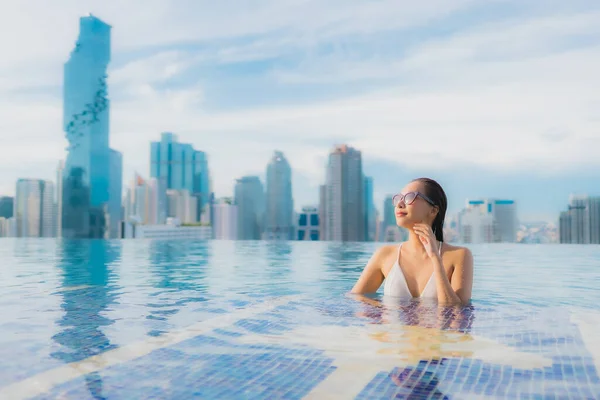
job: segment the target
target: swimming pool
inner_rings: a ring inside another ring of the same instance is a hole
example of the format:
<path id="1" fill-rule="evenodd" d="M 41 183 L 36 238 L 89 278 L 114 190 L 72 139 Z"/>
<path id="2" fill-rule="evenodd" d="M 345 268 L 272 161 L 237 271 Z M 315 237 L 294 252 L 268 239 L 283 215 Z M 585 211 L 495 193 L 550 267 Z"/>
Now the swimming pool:
<path id="1" fill-rule="evenodd" d="M 0 240 L 0 399 L 135 399 L 139 398 L 180 399 L 190 398 L 219 399 L 436 398 L 600 398 L 600 247 L 568 245 L 472 245 L 475 261 L 474 306 L 462 309 L 443 309 L 427 303 L 410 302 L 400 303 L 378 296 L 361 299 L 346 296 L 377 243 L 343 244 L 320 242 L 195 242 L 128 240 L 124 241 L 72 241 L 6 239 Z"/>

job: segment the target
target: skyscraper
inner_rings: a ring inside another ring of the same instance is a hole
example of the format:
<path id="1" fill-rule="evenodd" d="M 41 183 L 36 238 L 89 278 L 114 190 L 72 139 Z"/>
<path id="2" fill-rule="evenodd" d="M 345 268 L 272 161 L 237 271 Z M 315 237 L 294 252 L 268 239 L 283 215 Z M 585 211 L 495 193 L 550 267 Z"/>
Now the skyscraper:
<path id="1" fill-rule="evenodd" d="M 323 202 L 320 206 L 325 220 L 321 220 L 325 234 L 322 240 L 337 241 L 364 241 L 366 235 L 364 197 L 364 182 L 362 168 L 362 159 L 361 152 L 347 145 L 335 146 L 329 157 L 326 173 L 326 182 L 323 189 L 325 195 L 321 197 Z"/>
<path id="2" fill-rule="evenodd" d="M 264 188 L 258 176 L 246 176 L 237 180 L 234 191 L 234 202 L 237 207 L 237 231 L 238 239 L 243 240 L 257 240 L 261 239 L 264 225 L 265 199 Z"/>
<path id="3" fill-rule="evenodd" d="M 219 240 L 237 240 L 237 206 L 233 202 L 231 198 L 223 198 L 215 201 L 211 198 L 211 204 L 212 208 L 211 213 L 211 222 L 213 233 L 213 238 Z"/>
<path id="4" fill-rule="evenodd" d="M 365 176 L 364 181 L 363 188 L 364 200 L 363 204 L 365 208 L 364 210 L 365 222 L 365 241 L 374 241 L 376 232 L 376 209 L 374 204 L 373 181 L 372 177 Z"/>
<path id="5" fill-rule="evenodd" d="M 13 205 L 14 201 L 13 197 L 12 197 L 2 196 L 4 197 L 0 197 L 0 217 L 6 218 L 7 219 L 13 217 Z"/>
<path id="6" fill-rule="evenodd" d="M 292 186 L 291 167 L 283 153 L 279 151 L 275 151 L 267 167 L 266 180 L 266 200 L 265 233 L 264 237 L 267 239 L 286 240 L 293 240 L 294 236 L 294 222 L 293 220 L 294 208 L 292 192 Z"/>
<path id="7" fill-rule="evenodd" d="M 569 200 L 568 211 L 562 212 L 559 221 L 560 243 L 587 244 L 600 244 L 600 197 L 592 197 L 585 195 L 570 195 Z"/>
<path id="8" fill-rule="evenodd" d="M 122 217 L 122 154 L 114 149 L 110 149 L 109 166 L 109 191 L 108 212 L 110 216 L 109 225 L 109 238 L 116 238 L 120 237 L 120 228 Z"/>
<path id="9" fill-rule="evenodd" d="M 62 237 L 62 210 L 63 204 L 62 200 L 63 194 L 63 173 L 65 164 L 64 160 L 60 160 L 57 167 L 56 176 L 56 208 L 55 217 L 56 233 L 57 237 Z"/>
<path id="10" fill-rule="evenodd" d="M 56 231 L 54 224 L 55 219 L 54 210 L 54 186 L 51 181 L 47 181 L 35 179 L 19 179 L 16 184 L 15 207 L 14 211 L 16 226 L 16 237 L 55 237 Z"/>
<path id="11" fill-rule="evenodd" d="M 198 197 L 196 215 L 200 217 L 201 212 L 209 202 L 210 192 L 210 188 L 208 162 L 206 153 L 195 150 L 191 144 L 179 143 L 177 135 L 169 132 L 161 133 L 161 141 L 151 143 L 151 168 L 150 175 L 154 178 L 165 178 L 167 189 L 178 190 L 186 190 L 193 196 Z"/>
<path id="12" fill-rule="evenodd" d="M 516 203 L 514 200 L 495 199 L 478 199 L 476 200 L 468 200 L 466 208 L 458 214 L 458 223 L 459 233 L 463 242 L 467 243 L 486 242 L 484 243 L 501 242 L 505 242 L 512 243 L 516 242 L 516 237 L 518 226 Z"/>
<path id="13" fill-rule="evenodd" d="M 116 217 L 111 215 L 115 207 L 110 201 L 111 195 L 122 185 L 121 181 L 110 182 L 118 177 L 111 166 L 115 161 L 109 147 L 109 104 L 106 81 L 111 49 L 111 27 L 96 17 L 91 15 L 80 18 L 80 31 L 75 47 L 64 67 L 64 122 L 64 129 L 68 143 L 68 152 L 63 173 L 62 218 L 62 236 L 77 238 L 99 238 L 111 236 L 107 229 Z"/>

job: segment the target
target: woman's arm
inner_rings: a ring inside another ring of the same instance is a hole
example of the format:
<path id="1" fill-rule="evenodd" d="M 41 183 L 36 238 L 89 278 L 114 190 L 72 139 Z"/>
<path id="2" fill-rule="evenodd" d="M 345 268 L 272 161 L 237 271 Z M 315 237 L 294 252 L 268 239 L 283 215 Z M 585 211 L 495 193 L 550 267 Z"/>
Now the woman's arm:
<path id="1" fill-rule="evenodd" d="M 473 263 L 473 257 L 471 251 L 467 248 L 461 248 L 458 252 L 458 259 L 455 264 L 455 268 L 452 276 L 452 280 L 451 284 L 454 291 L 460 299 L 462 304 L 468 304 L 471 300 L 474 271 Z"/>
<path id="2" fill-rule="evenodd" d="M 374 253 L 364 269 L 361 275 L 351 291 L 351 293 L 359 294 L 372 293 L 377 291 L 385 278 L 382 269 L 382 261 L 387 254 L 387 247 L 384 246 L 380 248 Z"/>
<path id="3" fill-rule="evenodd" d="M 471 298 L 471 294 L 473 278 L 473 258 L 469 249 L 465 248 L 461 248 L 458 252 L 458 260 L 454 262 L 454 272 L 453 270 L 451 281 L 448 280 L 442 260 L 439 255 L 433 258 L 434 271 L 439 302 L 445 304 L 468 304 Z"/>

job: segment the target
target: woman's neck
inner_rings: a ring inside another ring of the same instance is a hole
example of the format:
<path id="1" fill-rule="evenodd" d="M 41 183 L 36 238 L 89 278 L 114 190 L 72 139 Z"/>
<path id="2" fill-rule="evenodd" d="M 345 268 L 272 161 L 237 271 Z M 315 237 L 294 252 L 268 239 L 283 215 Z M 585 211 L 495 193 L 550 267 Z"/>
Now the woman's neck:
<path id="1" fill-rule="evenodd" d="M 408 248 L 410 252 L 410 253 L 424 255 L 422 256 L 426 256 L 427 253 L 424 246 L 418 236 L 414 231 L 410 230 L 409 229 L 409 234 L 408 239 L 403 246 L 409 247 Z"/>

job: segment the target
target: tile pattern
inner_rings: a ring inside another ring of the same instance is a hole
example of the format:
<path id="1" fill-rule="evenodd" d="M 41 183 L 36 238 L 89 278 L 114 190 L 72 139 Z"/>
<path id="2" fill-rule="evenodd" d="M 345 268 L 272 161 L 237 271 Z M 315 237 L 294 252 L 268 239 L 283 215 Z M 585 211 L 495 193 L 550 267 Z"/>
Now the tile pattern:
<path id="1" fill-rule="evenodd" d="M 314 345 L 281 343 L 275 339 L 303 326 L 357 327 L 389 323 L 389 316 L 394 313 L 403 324 L 430 329 L 431 319 L 423 322 L 423 315 L 436 315 L 441 326 L 452 324 L 452 311 L 440 312 L 431 307 L 404 305 L 398 308 L 358 307 L 355 302 L 331 300 L 291 302 L 247 318 L 238 319 L 228 327 L 221 327 L 168 347 L 159 349 L 139 358 L 61 384 L 35 399 L 126 399 L 138 397 L 168 399 L 200 398 L 207 399 L 239 398 L 258 399 L 301 399 L 329 378 L 336 369 L 336 357 L 327 351 L 328 343 Z M 529 369 L 511 365 L 490 363 L 468 357 L 430 357 L 411 365 L 399 365 L 389 370 L 381 370 L 365 383 L 356 399 L 458 399 L 479 398 L 592 399 L 600 397 L 600 379 L 593 360 L 585 346 L 576 326 L 568 321 L 569 312 L 563 309 L 550 310 L 525 308 L 526 312 L 513 309 L 472 309 L 463 314 L 463 325 L 454 326 L 453 331 L 482 335 L 529 354 L 543 354 L 552 363 L 545 367 Z M 264 338 L 264 344 L 250 343 L 241 340 L 248 335 Z M 364 379 L 359 370 L 347 376 L 348 380 Z M 344 398 L 344 387 L 330 394 L 333 398 Z M 356 317 L 359 310 L 366 311 L 367 319 Z M 376 358 L 365 357 L 364 363 L 378 363 Z M 351 338 L 339 336 L 339 341 L 343 342 Z"/>

